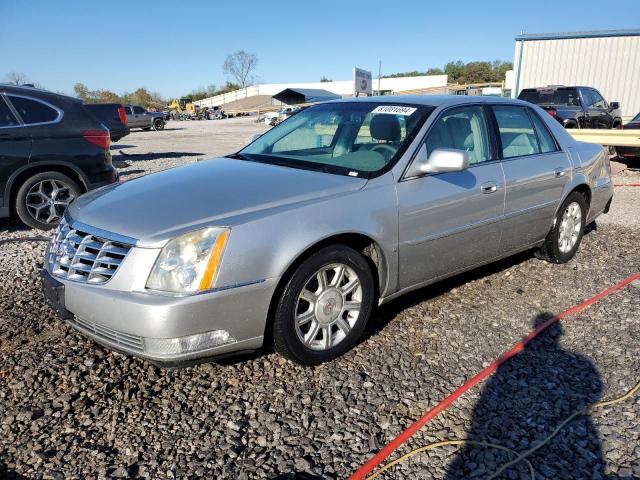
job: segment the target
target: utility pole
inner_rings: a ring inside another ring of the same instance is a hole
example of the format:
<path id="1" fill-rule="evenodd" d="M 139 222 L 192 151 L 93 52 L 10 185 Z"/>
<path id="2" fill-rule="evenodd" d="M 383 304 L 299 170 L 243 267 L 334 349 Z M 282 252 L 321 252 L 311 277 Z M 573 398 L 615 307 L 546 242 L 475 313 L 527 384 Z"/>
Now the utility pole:
<path id="1" fill-rule="evenodd" d="M 378 84 L 378 95 L 381 95 L 381 60 L 379 60 L 379 67 Z"/>

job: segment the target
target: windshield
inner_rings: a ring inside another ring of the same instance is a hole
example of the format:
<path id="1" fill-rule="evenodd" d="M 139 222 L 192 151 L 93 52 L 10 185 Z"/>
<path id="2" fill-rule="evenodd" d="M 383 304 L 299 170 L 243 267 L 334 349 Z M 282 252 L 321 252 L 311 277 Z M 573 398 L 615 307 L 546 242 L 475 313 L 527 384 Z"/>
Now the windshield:
<path id="1" fill-rule="evenodd" d="M 518 99 L 539 105 L 555 105 L 576 106 L 580 106 L 580 102 L 577 89 L 546 89 L 542 90 L 523 90 Z"/>
<path id="2" fill-rule="evenodd" d="M 363 102 L 342 102 L 317 105 L 296 113 L 284 122 L 270 130 L 236 155 L 244 159 L 332 173 L 370 178 L 388 169 L 402 154 L 434 107 L 390 103 L 386 104 Z"/>

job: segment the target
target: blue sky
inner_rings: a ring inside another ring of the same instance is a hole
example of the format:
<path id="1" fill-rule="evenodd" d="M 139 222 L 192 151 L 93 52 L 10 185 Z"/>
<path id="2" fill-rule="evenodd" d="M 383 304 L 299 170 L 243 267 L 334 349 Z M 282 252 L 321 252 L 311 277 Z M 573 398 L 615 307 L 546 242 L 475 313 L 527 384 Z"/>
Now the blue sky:
<path id="1" fill-rule="evenodd" d="M 513 60 L 514 38 L 521 30 L 530 33 L 640 27 L 640 0 L 620 0 L 608 6 L 601 1 L 583 0 L 579 2 L 516 1 L 384 1 L 350 2 L 345 0 L 297 1 L 138 1 L 110 0 L 103 2 L 68 0 L 0 0 L 0 82 L 11 71 L 23 72 L 28 78 L 52 90 L 71 93 L 74 82 L 83 82 L 91 89 L 105 88 L 120 93 L 142 86 L 170 98 L 212 83 L 220 86 L 226 80 L 221 67 L 227 54 L 242 48 L 259 56 L 257 75 L 261 82 L 318 81 L 323 75 L 335 80 L 348 79 L 354 65 L 377 72 L 378 60 L 382 60 L 383 73 L 441 67 L 450 60 Z"/>

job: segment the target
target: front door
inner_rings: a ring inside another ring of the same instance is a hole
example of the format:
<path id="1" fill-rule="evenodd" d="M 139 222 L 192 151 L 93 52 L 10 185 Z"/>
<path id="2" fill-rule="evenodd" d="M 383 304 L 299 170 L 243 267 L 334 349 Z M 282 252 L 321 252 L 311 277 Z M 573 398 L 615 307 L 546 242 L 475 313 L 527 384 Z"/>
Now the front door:
<path id="1" fill-rule="evenodd" d="M 498 127 L 503 159 L 503 167 L 506 183 L 505 215 L 501 249 L 505 253 L 530 246 L 544 239 L 550 230 L 555 213 L 561 201 L 565 185 L 570 179 L 572 165 L 568 154 L 560 150 L 557 143 L 542 119 L 536 112 L 525 106 L 493 106 Z"/>
<path id="2" fill-rule="evenodd" d="M 465 106 L 446 110 L 436 121 L 427 135 L 425 142 L 429 154 L 440 147 L 467 151 L 470 158 L 470 166 L 466 171 L 434 174 L 404 179 L 397 186 L 399 206 L 399 248 L 400 268 L 399 277 L 401 289 L 443 277 L 491 259 L 498 255 L 501 236 L 501 221 L 504 205 L 504 177 L 500 163 L 492 152 L 484 106 Z"/>

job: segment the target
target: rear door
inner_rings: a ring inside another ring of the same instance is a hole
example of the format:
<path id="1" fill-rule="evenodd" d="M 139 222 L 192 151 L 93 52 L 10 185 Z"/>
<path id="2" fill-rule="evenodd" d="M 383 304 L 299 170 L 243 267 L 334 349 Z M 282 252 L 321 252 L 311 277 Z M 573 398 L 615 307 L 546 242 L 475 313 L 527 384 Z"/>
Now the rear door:
<path id="1" fill-rule="evenodd" d="M 404 179 L 398 183 L 400 260 L 400 285 L 404 288 L 440 278 L 489 260 L 498 255 L 501 235 L 501 223 L 504 206 L 504 178 L 501 165 L 492 146 L 492 136 L 485 107 L 476 105 L 451 108 L 443 112 L 430 129 L 425 139 L 428 155 L 440 147 L 467 151 L 470 156 L 470 165 L 466 171 L 432 174 Z"/>
<path id="2" fill-rule="evenodd" d="M 518 250 L 534 244 L 544 239 L 549 231 L 556 211 L 561 200 L 565 185 L 569 181 L 571 173 L 571 164 L 568 154 L 562 151 L 543 120 L 534 110 L 524 106 L 496 105 L 493 110 L 498 131 L 498 137 L 506 183 L 505 216 L 501 247 L 503 253 Z"/>
<path id="3" fill-rule="evenodd" d="M 4 95 L 0 94 L 0 207 L 8 207 L 8 199 L 4 197 L 7 193 L 7 183 L 10 176 L 20 168 L 28 163 L 32 147 L 32 141 L 29 132 L 21 123 L 16 114 L 9 106 L 5 99 Z"/>

